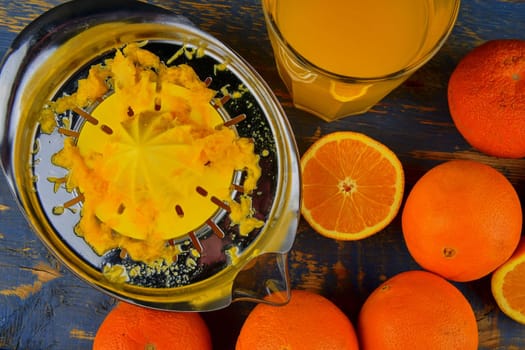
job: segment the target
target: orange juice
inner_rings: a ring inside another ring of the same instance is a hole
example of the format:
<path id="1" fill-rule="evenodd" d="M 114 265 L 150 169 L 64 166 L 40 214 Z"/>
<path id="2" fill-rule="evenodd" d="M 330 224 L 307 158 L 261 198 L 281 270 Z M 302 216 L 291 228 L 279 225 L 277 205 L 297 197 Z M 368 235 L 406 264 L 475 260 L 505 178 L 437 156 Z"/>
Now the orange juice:
<path id="1" fill-rule="evenodd" d="M 329 1 L 313 0 L 262 0 L 269 36 L 273 49 L 278 71 L 292 96 L 294 105 L 329 121 L 350 115 L 364 113 L 405 80 L 418 68 L 434 55 L 449 35 L 457 16 L 460 0 L 333 0 Z"/>
<path id="2" fill-rule="evenodd" d="M 276 20 L 283 37 L 298 53 L 317 66 L 334 73 L 352 77 L 378 77 L 401 70 L 413 61 L 422 47 L 425 40 L 429 18 L 429 0 L 332 0 L 328 1 L 314 0 L 286 0 L 277 2 L 276 11 Z"/>

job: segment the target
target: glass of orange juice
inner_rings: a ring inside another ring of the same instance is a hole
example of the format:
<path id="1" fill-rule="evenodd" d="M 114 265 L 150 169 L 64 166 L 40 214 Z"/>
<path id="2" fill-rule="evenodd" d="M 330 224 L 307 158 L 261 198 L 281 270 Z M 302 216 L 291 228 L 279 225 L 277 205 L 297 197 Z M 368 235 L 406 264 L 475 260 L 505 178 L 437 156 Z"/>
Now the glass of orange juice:
<path id="1" fill-rule="evenodd" d="M 331 121 L 351 115 L 361 114 L 366 112 L 419 68 L 433 57 L 447 39 L 455 23 L 460 8 L 460 0 L 330 0 L 262 0 L 265 19 L 279 74 L 290 92 L 295 106 L 314 114 L 326 121 Z"/>

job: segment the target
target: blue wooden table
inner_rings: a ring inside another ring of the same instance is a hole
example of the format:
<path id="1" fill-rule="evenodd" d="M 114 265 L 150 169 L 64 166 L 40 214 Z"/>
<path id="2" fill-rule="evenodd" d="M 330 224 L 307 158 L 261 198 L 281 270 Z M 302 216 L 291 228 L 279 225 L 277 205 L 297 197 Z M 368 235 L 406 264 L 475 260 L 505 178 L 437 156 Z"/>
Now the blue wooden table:
<path id="1" fill-rule="evenodd" d="M 277 74 L 262 15 L 260 2 L 256 0 L 241 0 L 183 1 L 157 0 L 152 2 L 185 15 L 202 29 L 207 31 L 226 43 L 250 62 L 270 85 L 284 107 L 294 130 L 301 153 L 321 135 L 338 130 L 352 130 L 362 132 L 386 144 L 398 155 L 404 166 L 406 177 L 406 195 L 418 178 L 431 167 L 443 161 L 456 158 L 474 159 L 492 165 L 504 173 L 515 186 L 521 199 L 525 201 L 525 160 L 507 160 L 486 156 L 471 148 L 457 132 L 448 113 L 446 90 L 448 77 L 461 57 L 474 47 L 490 39 L 509 38 L 525 39 L 525 0 L 463 0 L 460 15 L 452 35 L 437 56 L 367 114 L 327 123 L 292 107 L 290 97 Z M 0 181 L 0 349 L 90 349 L 98 326 L 117 301 L 75 277 L 48 252 L 30 229 L 13 200 L 2 175 Z M 401 271 L 418 268 L 404 246 L 399 217 L 382 232 L 370 238 L 356 242 L 340 242 L 324 238 L 315 233 L 305 222 L 301 221 L 294 247 L 290 255 L 291 274 L 294 287 L 319 292 L 331 299 L 354 321 L 365 298 L 385 279 Z M 474 306 L 480 333 L 480 349 L 525 349 L 525 326 L 512 321 L 499 311 L 491 295 L 489 278 L 457 285 Z M 0 0 L 0 55 L 4 54 L 17 33 L 40 13 L 64 1 L 54 0 L 38 0 L 16 1 Z M 236 303 L 228 308 L 203 315 L 210 328 L 216 349 L 232 349 L 240 327 L 252 304 Z"/>

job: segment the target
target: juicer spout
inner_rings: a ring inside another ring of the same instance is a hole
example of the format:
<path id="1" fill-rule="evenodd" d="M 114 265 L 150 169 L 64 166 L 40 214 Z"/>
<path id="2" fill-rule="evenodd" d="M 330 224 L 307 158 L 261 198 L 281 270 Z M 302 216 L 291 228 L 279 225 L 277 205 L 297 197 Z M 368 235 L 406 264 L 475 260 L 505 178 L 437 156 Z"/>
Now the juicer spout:
<path id="1" fill-rule="evenodd" d="M 284 305 L 289 301 L 291 292 L 288 265 L 288 253 L 265 253 L 251 260 L 244 269 L 239 272 L 234 282 L 232 292 L 232 301 L 247 301 L 259 303 L 264 303 L 272 305 Z"/>

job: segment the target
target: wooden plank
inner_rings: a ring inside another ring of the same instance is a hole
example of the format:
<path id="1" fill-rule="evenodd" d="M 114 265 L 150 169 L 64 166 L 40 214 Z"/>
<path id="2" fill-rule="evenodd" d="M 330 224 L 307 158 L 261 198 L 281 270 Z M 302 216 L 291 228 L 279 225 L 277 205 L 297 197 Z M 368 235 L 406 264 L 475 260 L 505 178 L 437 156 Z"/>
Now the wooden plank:
<path id="1" fill-rule="evenodd" d="M 525 194 L 525 159 L 505 160 L 483 155 L 470 147 L 456 130 L 448 112 L 446 93 L 448 77 L 461 57 L 474 47 L 487 40 L 502 38 L 525 38 L 525 1 L 463 0 L 458 22 L 449 40 L 432 60 L 367 114 L 327 123 L 293 108 L 290 97 L 277 73 L 258 0 L 244 0 L 182 1 L 156 0 L 149 1 L 187 16 L 194 23 L 226 43 L 247 60 L 268 83 L 284 107 L 294 130 L 301 153 L 322 135 L 338 130 L 353 130 L 363 132 L 386 144 L 396 152 L 405 167 L 407 193 L 421 175 L 434 165 L 449 159 L 475 159 L 494 166 L 508 176 L 522 199 Z M 77 278 L 53 258 L 31 230 L 13 200 L 4 178 L 0 177 L 0 331 L 0 348 L 15 349 L 90 349 L 96 330 L 116 301 Z M 294 247 L 290 255 L 291 274 L 293 287 L 319 292 L 331 299 L 354 321 L 365 298 L 380 282 L 401 271 L 418 268 L 403 243 L 399 217 L 381 233 L 359 242 L 340 242 L 324 238 L 315 233 L 305 222 L 301 221 Z M 480 349 L 525 349 L 525 328 L 502 314 L 498 309 L 490 293 L 489 278 L 484 278 L 476 282 L 456 284 L 467 297 L 475 309 L 480 333 Z M 0 54 L 4 54 L 17 33 L 42 12 L 64 1 L 54 0 L 0 1 Z M 237 303 L 226 309 L 203 314 L 213 335 L 215 349 L 232 349 L 243 321 L 253 304 Z"/>

